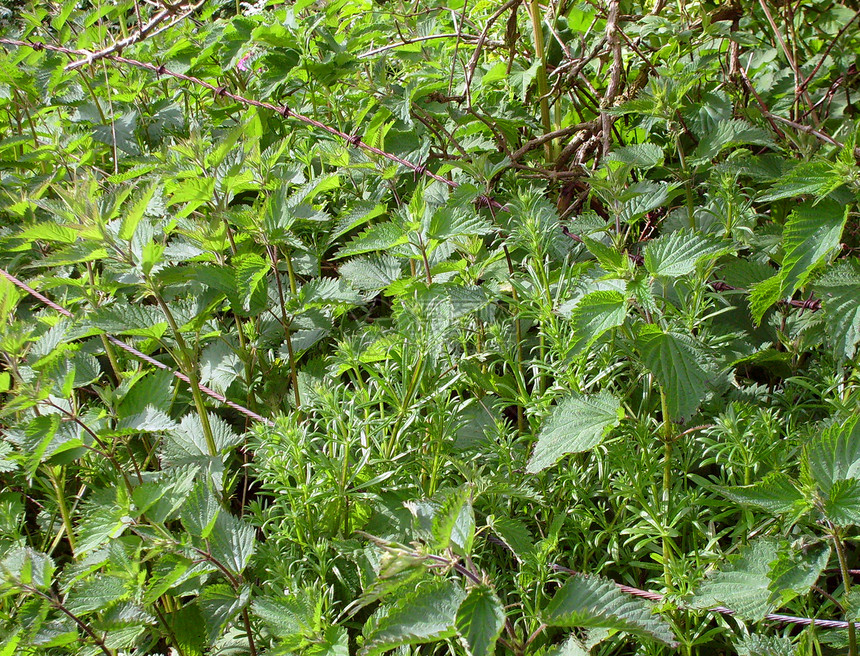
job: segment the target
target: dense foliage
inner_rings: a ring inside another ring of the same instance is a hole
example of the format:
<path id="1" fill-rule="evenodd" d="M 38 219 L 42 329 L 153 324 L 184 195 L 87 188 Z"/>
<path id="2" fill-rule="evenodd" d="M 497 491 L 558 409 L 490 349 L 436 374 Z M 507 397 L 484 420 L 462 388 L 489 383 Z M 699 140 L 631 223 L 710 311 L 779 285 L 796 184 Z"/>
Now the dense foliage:
<path id="1" fill-rule="evenodd" d="M 63 0 L 2 5 L 0 22 L 0 654 L 303 654 L 556 654 L 857 654 L 860 493 L 860 231 L 857 220 L 860 12 L 853 2 L 566 0 L 454 0 L 212 1 Z"/>

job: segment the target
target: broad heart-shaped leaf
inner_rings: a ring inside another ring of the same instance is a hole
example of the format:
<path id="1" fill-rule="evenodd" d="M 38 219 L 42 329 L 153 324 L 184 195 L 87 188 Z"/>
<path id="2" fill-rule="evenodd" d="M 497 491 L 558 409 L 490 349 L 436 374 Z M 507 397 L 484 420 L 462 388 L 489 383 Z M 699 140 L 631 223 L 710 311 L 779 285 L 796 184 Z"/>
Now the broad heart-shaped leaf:
<path id="1" fill-rule="evenodd" d="M 852 359 L 856 351 L 857 343 L 860 342 L 860 260 L 852 258 L 837 262 L 824 273 L 816 282 L 814 286 L 816 294 L 821 300 L 825 319 L 824 323 L 827 334 L 832 341 L 833 350 L 839 358 Z"/>
<path id="2" fill-rule="evenodd" d="M 771 601 L 770 580 L 770 566 L 777 554 L 777 546 L 773 540 L 762 538 L 750 543 L 740 549 L 740 554 L 729 561 L 701 584 L 691 600 L 691 604 L 696 608 L 707 609 L 719 606 L 724 606 L 734 611 L 737 616 L 748 621 L 761 621 L 773 608 Z"/>
<path id="3" fill-rule="evenodd" d="M 840 180 L 840 175 L 832 163 L 823 161 L 805 162 L 799 164 L 780 179 L 770 192 L 756 199 L 760 202 L 769 202 L 786 198 L 795 198 L 804 194 L 821 195 L 822 190 L 832 190 L 834 182 Z"/>
<path id="4" fill-rule="evenodd" d="M 592 396 L 585 396 L 574 393 L 559 404 L 545 423 L 540 433 L 531 458 L 527 466 L 527 472 L 536 473 L 552 465 L 565 454 L 586 451 L 600 443 L 610 429 L 618 425 L 624 414 L 619 401 L 606 391 Z"/>
<path id="5" fill-rule="evenodd" d="M 680 230 L 660 237 L 648 242 L 644 250 L 644 261 L 646 269 L 654 276 L 677 277 L 692 273 L 699 262 L 707 258 L 712 258 L 732 251 L 731 244 L 716 238 L 684 230 Z"/>
<path id="6" fill-rule="evenodd" d="M 849 208 L 829 199 L 823 199 L 816 203 L 805 202 L 797 206 L 789 216 L 783 231 L 783 244 L 784 254 L 781 268 L 776 277 L 765 280 L 752 288 L 750 295 L 751 310 L 756 323 L 760 322 L 765 311 L 779 299 L 791 296 L 806 283 L 813 272 L 839 245 Z"/>
<path id="7" fill-rule="evenodd" d="M 432 519 L 432 534 L 437 547 L 444 549 L 450 547 L 461 555 L 470 555 L 475 531 L 475 519 L 470 497 L 471 490 L 467 487 L 462 487 L 451 492 L 436 509 Z"/>
<path id="8" fill-rule="evenodd" d="M 318 631 L 321 618 L 321 604 L 312 594 L 306 591 L 299 591 L 295 594 L 279 595 L 275 597 L 257 597 L 252 605 L 252 612 L 266 625 L 273 635 L 279 639 L 279 646 L 292 649 L 297 649 Z"/>
<path id="9" fill-rule="evenodd" d="M 691 337 L 673 332 L 664 332 L 656 325 L 648 324 L 641 327 L 635 341 L 645 367 L 655 376 L 667 398 L 668 409 L 671 419 L 689 418 L 696 410 L 703 399 L 707 390 L 706 383 L 710 376 L 703 365 L 702 349 Z"/>
<path id="10" fill-rule="evenodd" d="M 582 298 L 573 310 L 570 318 L 577 338 L 576 342 L 571 348 L 574 353 L 580 352 L 592 344 L 605 332 L 624 323 L 627 312 L 627 300 L 622 292 L 611 290 L 604 290 L 591 293 Z"/>
<path id="11" fill-rule="evenodd" d="M 490 656 L 495 653 L 495 645 L 504 625 L 505 613 L 501 603 L 494 591 L 490 586 L 482 584 L 471 589 L 457 611 L 456 618 L 456 627 L 462 641 L 472 656 Z"/>
<path id="12" fill-rule="evenodd" d="M 218 514 L 209 538 L 209 552 L 215 560 L 235 574 L 241 574 L 254 552 L 255 548 L 255 529 L 245 521 L 223 510 Z"/>
<path id="13" fill-rule="evenodd" d="M 815 267 L 832 251 L 838 248 L 849 208 L 829 199 L 825 199 L 816 203 L 806 202 L 796 207 L 789 217 L 783 232 L 784 256 L 780 273 L 784 295 L 790 295 L 804 284 Z"/>
<path id="14" fill-rule="evenodd" d="M 68 595 L 65 601 L 66 608 L 75 615 L 79 615 L 100 610 L 128 596 L 125 580 L 116 576 L 102 575 L 97 575 L 79 582 Z"/>
<path id="15" fill-rule="evenodd" d="M 666 621 L 652 613 L 652 606 L 646 601 L 624 593 L 611 581 L 602 577 L 574 574 L 564 584 L 549 603 L 543 614 L 543 620 L 548 626 L 570 627 L 601 627 L 618 630 L 639 637 L 651 638 L 672 646 L 676 644 L 672 630 Z"/>
<path id="16" fill-rule="evenodd" d="M 838 526 L 845 526 L 860 525 L 860 480 L 852 479 L 836 480 L 826 493 L 826 498 L 823 503 L 822 511 L 825 517 Z"/>
<path id="17" fill-rule="evenodd" d="M 206 585 L 198 598 L 198 602 L 210 642 L 214 642 L 221 632 L 223 628 L 247 603 L 250 596 L 250 588 L 244 584 L 238 591 L 226 583 L 217 583 Z"/>
<path id="18" fill-rule="evenodd" d="M 802 460 L 804 468 L 824 492 L 828 492 L 831 486 L 838 481 L 860 478 L 860 422 L 856 416 L 843 423 L 835 423 L 827 427 L 821 436 L 804 449 Z"/>
<path id="19" fill-rule="evenodd" d="M 375 656 L 400 646 L 426 643 L 453 637 L 456 633 L 456 614 L 465 596 L 464 590 L 456 583 L 445 579 L 436 579 L 421 584 L 414 590 L 399 597 L 394 603 L 379 610 L 366 622 L 364 629 L 365 643 L 358 653 L 362 656 Z"/>
<path id="20" fill-rule="evenodd" d="M 722 495 L 738 503 L 755 506 L 774 515 L 780 515 L 796 513 L 804 507 L 804 498 L 802 493 L 784 473 L 774 471 L 763 480 L 753 485 L 740 487 L 721 487 L 717 488 Z"/>
<path id="21" fill-rule="evenodd" d="M 235 274 L 235 282 L 241 303 L 241 309 L 248 313 L 251 309 L 252 298 L 262 293 L 260 289 L 265 289 L 265 279 L 270 267 L 259 255 L 253 253 L 246 253 L 235 257 L 232 261 Z"/>
<path id="22" fill-rule="evenodd" d="M 164 315 L 158 307 L 151 305 L 140 305 L 121 303 L 117 303 L 109 306 L 102 306 L 87 314 L 85 318 L 85 323 L 101 332 L 117 335 L 129 335 L 147 337 L 158 339 L 164 334 L 168 325 Z"/>
<path id="23" fill-rule="evenodd" d="M 505 517 L 501 517 L 497 518 L 493 517 L 491 521 L 488 518 L 488 523 L 493 532 L 497 535 L 512 552 L 519 562 L 522 563 L 530 559 L 534 556 L 535 550 L 533 537 L 526 526 L 520 521 L 516 519 Z"/>
<path id="24" fill-rule="evenodd" d="M 819 578 L 822 572 L 826 568 L 832 551 L 828 544 L 817 544 L 806 550 L 795 549 L 788 545 L 784 545 L 780 550 L 776 559 L 771 563 L 769 575 L 770 580 L 771 600 L 776 606 L 782 606 L 795 597 L 807 594 Z"/>
<path id="25" fill-rule="evenodd" d="M 773 142 L 768 132 L 760 128 L 755 127 L 739 119 L 727 119 L 719 122 L 714 130 L 709 131 L 700 141 L 696 151 L 690 159 L 690 164 L 697 165 L 708 161 L 720 153 L 723 149 L 735 145 L 751 144 L 762 145 L 769 145 Z"/>

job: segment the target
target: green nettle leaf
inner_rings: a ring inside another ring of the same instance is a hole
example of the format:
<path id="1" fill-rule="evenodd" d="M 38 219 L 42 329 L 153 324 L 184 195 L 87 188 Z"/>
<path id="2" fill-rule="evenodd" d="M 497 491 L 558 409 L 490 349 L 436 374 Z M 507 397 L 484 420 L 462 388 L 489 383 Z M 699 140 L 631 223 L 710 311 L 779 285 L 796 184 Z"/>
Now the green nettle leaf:
<path id="1" fill-rule="evenodd" d="M 505 613 L 500 601 L 492 588 L 487 585 L 480 585 L 471 589 L 457 611 L 456 618 L 456 625 L 457 631 L 469 652 L 473 656 L 490 656 L 495 653 L 495 645 L 504 625 Z"/>
<path id="2" fill-rule="evenodd" d="M 838 481 L 860 478 L 860 420 L 854 417 L 843 423 L 835 423 L 828 426 L 820 437 L 806 447 L 803 454 L 802 462 L 806 470 L 825 493 Z"/>
<path id="3" fill-rule="evenodd" d="M 21 547 L 11 550 L 0 562 L 0 593 L 9 583 L 31 586 L 37 589 L 43 590 L 50 587 L 53 582 L 52 578 L 56 568 L 52 558 L 46 554 L 39 552 L 27 547 Z"/>
<path id="4" fill-rule="evenodd" d="M 574 393 L 559 404 L 545 423 L 540 433 L 531 458 L 527 466 L 527 472 L 536 473 L 554 464 L 565 454 L 586 451 L 598 445 L 606 436 L 610 430 L 619 424 L 624 415 L 620 402 L 608 392 L 601 392 L 590 397 Z"/>
<path id="5" fill-rule="evenodd" d="M 849 208 L 829 199 L 824 199 L 816 203 L 805 202 L 797 206 L 789 216 L 783 231 L 783 244 L 784 254 L 781 268 L 776 278 L 765 280 L 752 288 L 750 296 L 751 310 L 756 323 L 760 323 L 765 310 L 782 298 L 789 297 L 806 284 L 815 269 L 825 261 L 839 246 L 842 233 L 848 214 Z"/>
<path id="6" fill-rule="evenodd" d="M 733 610 L 738 617 L 749 621 L 758 622 L 773 610 L 770 587 L 771 581 L 769 577 L 771 564 L 777 556 L 777 545 L 773 540 L 762 538 L 753 541 L 740 549 L 740 553 L 726 563 L 715 573 L 704 581 L 695 592 L 691 602 L 694 607 L 704 609 L 723 606 Z"/>
<path id="7" fill-rule="evenodd" d="M 845 526 L 860 525 L 860 480 L 854 479 L 836 480 L 826 493 L 822 509 L 824 516 L 838 526 Z"/>
<path id="8" fill-rule="evenodd" d="M 408 243 L 408 235 L 399 225 L 389 222 L 374 225 L 364 231 L 341 248 L 337 254 L 338 258 L 375 251 L 382 251 Z"/>
<path id="9" fill-rule="evenodd" d="M 207 539 L 214 526 L 215 521 L 220 511 L 220 505 L 205 481 L 198 481 L 180 510 L 180 519 L 184 527 L 192 536 Z"/>
<path id="10" fill-rule="evenodd" d="M 771 601 L 776 605 L 783 606 L 795 597 L 807 594 L 812 586 L 816 583 L 830 560 L 831 550 L 830 546 L 826 544 L 817 544 L 804 551 L 788 548 L 781 549 L 776 559 L 771 564 L 769 576 L 771 580 Z"/>
<path id="11" fill-rule="evenodd" d="M 238 591 L 228 584 L 217 583 L 207 585 L 198 597 L 198 604 L 205 623 L 209 641 L 213 642 L 219 635 L 224 627 L 247 603 L 250 596 L 250 587 L 246 585 L 242 586 Z"/>
<path id="12" fill-rule="evenodd" d="M 692 273 L 699 262 L 731 252 L 733 248 L 731 244 L 713 237 L 682 230 L 659 237 L 648 242 L 644 250 L 644 261 L 646 269 L 654 276 L 661 276 L 674 278 Z"/>
<path id="13" fill-rule="evenodd" d="M 222 510 L 218 515 L 209 536 L 209 550 L 213 558 L 235 574 L 240 574 L 247 565 L 255 550 L 255 528 L 245 521 Z"/>
<path id="14" fill-rule="evenodd" d="M 543 614 L 543 620 L 548 626 L 570 627 L 600 627 L 622 631 L 634 636 L 654 639 L 671 646 L 676 645 L 672 630 L 668 623 L 652 611 L 652 604 L 644 600 L 624 593 L 611 581 L 601 577 L 576 574 L 570 577 L 550 601 Z"/>
<path id="15" fill-rule="evenodd" d="M 745 635 L 734 641 L 734 646 L 737 651 L 738 656 L 797 656 L 798 652 L 797 646 L 790 636 L 782 635 L 767 635 L 759 633 L 752 633 L 754 634 Z"/>
<path id="16" fill-rule="evenodd" d="M 386 254 L 379 256 L 364 256 L 351 259 L 339 267 L 340 276 L 355 288 L 361 291 L 377 291 L 385 288 L 401 277 L 402 269 L 400 262 L 392 256 Z"/>
<path id="17" fill-rule="evenodd" d="M 443 549 L 454 547 L 456 552 L 467 556 L 471 551 L 475 528 L 475 520 L 470 497 L 471 492 L 468 487 L 462 487 L 450 493 L 435 510 L 432 519 L 432 536 L 437 547 Z"/>
<path id="18" fill-rule="evenodd" d="M 200 357 L 200 374 L 201 382 L 220 393 L 225 393 L 232 383 L 244 374 L 244 363 L 234 348 L 224 340 L 214 341 L 203 350 Z"/>
<path id="19" fill-rule="evenodd" d="M 806 195 L 822 196 L 833 189 L 834 182 L 839 184 L 843 182 L 836 172 L 832 163 L 825 161 L 816 161 L 800 163 L 780 179 L 771 190 L 758 198 L 759 202 L 767 202 Z"/>
<path id="20" fill-rule="evenodd" d="M 709 132 L 701 139 L 697 148 L 690 160 L 690 164 L 697 165 L 709 161 L 726 148 L 738 145 L 750 144 L 766 146 L 772 144 L 772 140 L 768 132 L 763 129 L 755 127 L 739 119 L 720 120 L 715 129 Z"/>
<path id="21" fill-rule="evenodd" d="M 763 480 L 753 485 L 740 487 L 718 487 L 719 492 L 724 496 L 738 503 L 749 505 L 760 508 L 774 515 L 793 514 L 803 510 L 805 506 L 803 494 L 787 475 L 780 472 L 773 472 Z"/>
<path id="22" fill-rule="evenodd" d="M 87 579 L 70 592 L 65 601 L 66 608 L 71 612 L 77 615 L 104 609 L 108 606 L 129 596 L 124 579 L 115 576 L 99 575 Z"/>
<path id="23" fill-rule="evenodd" d="M 251 311 L 252 299 L 261 293 L 260 289 L 265 290 L 265 279 L 270 267 L 260 256 L 254 253 L 246 253 L 233 258 L 232 262 L 235 272 L 236 288 L 242 303 L 241 309 L 247 312 Z"/>
<path id="24" fill-rule="evenodd" d="M 853 258 L 837 262 L 824 273 L 816 282 L 814 286 L 817 296 L 821 299 L 825 320 L 825 329 L 833 344 L 835 353 L 841 358 L 852 359 L 857 351 L 857 344 L 860 340 L 860 260 Z"/>
<path id="25" fill-rule="evenodd" d="M 635 341 L 645 366 L 656 378 L 666 396 L 669 413 L 672 419 L 689 418 L 696 410 L 707 392 L 706 382 L 712 377 L 703 364 L 704 357 L 701 347 L 691 338 L 683 334 L 672 332 L 665 332 L 655 325 L 648 324 L 641 327 Z"/>
<path id="26" fill-rule="evenodd" d="M 602 334 L 611 329 L 622 325 L 626 317 L 627 311 L 627 300 L 622 292 L 611 290 L 603 290 L 590 293 L 582 298 L 573 310 L 570 317 L 577 340 L 571 348 L 574 353 L 579 353 L 591 346 Z"/>
<path id="27" fill-rule="evenodd" d="M 815 203 L 807 202 L 796 207 L 789 217 L 783 232 L 784 256 L 780 272 L 784 294 L 789 295 L 804 285 L 815 267 L 823 261 L 827 255 L 838 248 L 849 208 L 829 199 L 825 199 Z"/>
<path id="28" fill-rule="evenodd" d="M 652 143 L 643 143 L 639 144 L 632 144 L 614 149 L 607 158 L 610 161 L 619 161 L 628 164 L 634 168 L 649 169 L 661 164 L 663 160 L 663 151 L 661 147 Z"/>
<path id="29" fill-rule="evenodd" d="M 509 548 L 520 563 L 526 562 L 534 556 L 535 550 L 534 541 L 532 536 L 525 524 L 513 518 L 501 517 L 497 518 L 493 517 L 488 519 L 488 523 L 493 531 L 505 544 Z"/>
<path id="30" fill-rule="evenodd" d="M 90 312 L 85 317 L 85 322 L 97 331 L 115 335 L 126 335 L 146 337 L 158 339 L 164 334 L 168 325 L 163 313 L 159 308 L 152 305 L 145 305 L 125 303 L 116 303 L 109 306 L 101 306 Z M 84 328 L 79 336 L 90 333 Z"/>
<path id="31" fill-rule="evenodd" d="M 258 597 L 252 604 L 252 611 L 269 629 L 278 639 L 281 646 L 288 649 L 296 649 L 303 645 L 307 639 L 311 638 L 318 630 L 321 619 L 321 607 L 309 593 L 301 591 L 292 595 L 281 595 L 276 598 L 272 597 Z"/>
<path id="32" fill-rule="evenodd" d="M 426 643 L 453 637 L 456 633 L 456 620 L 457 612 L 465 596 L 463 589 L 455 582 L 443 579 L 438 579 L 421 583 L 416 589 L 399 597 L 395 602 L 376 611 L 366 623 L 364 629 L 365 643 L 359 651 L 360 656 L 375 656 L 400 646 Z"/>
<path id="33" fill-rule="evenodd" d="M 778 274 L 759 282 L 753 284 L 750 288 L 749 300 L 751 313 L 756 325 L 760 324 L 765 312 L 777 302 L 782 297 L 782 283 L 781 278 Z"/>

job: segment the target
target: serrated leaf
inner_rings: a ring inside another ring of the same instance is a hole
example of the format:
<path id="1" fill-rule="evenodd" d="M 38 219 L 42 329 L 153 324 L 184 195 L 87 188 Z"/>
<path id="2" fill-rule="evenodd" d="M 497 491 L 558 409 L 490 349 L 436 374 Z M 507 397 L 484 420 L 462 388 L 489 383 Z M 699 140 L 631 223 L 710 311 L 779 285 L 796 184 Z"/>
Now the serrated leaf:
<path id="1" fill-rule="evenodd" d="M 340 258 L 375 251 L 382 251 L 408 243 L 408 237 L 402 228 L 390 222 L 386 222 L 372 226 L 350 241 L 339 250 L 336 257 Z"/>
<path id="2" fill-rule="evenodd" d="M 369 619 L 364 629 L 365 643 L 358 652 L 360 656 L 375 656 L 400 646 L 426 643 L 453 637 L 456 633 L 455 623 L 457 611 L 465 596 L 464 592 L 458 584 L 444 579 L 425 581 L 414 590 L 399 597 L 394 603 L 379 610 Z"/>
<path id="3" fill-rule="evenodd" d="M 647 170 L 662 163 L 663 159 L 663 152 L 661 147 L 652 143 L 641 143 L 639 144 L 632 144 L 614 149 L 609 155 L 607 159 L 611 161 L 619 161 L 630 165 L 634 167 Z"/>
<path id="4" fill-rule="evenodd" d="M 437 547 L 441 549 L 452 547 L 461 555 L 470 555 L 475 529 L 475 520 L 470 497 L 470 488 L 462 487 L 449 493 L 436 508 L 432 518 L 432 536 Z"/>
<path id="5" fill-rule="evenodd" d="M 789 296 L 804 285 L 814 268 L 824 260 L 827 255 L 839 247 L 842 231 L 847 219 L 849 208 L 829 199 L 825 199 L 815 204 L 807 202 L 796 207 L 790 215 L 784 229 L 783 238 L 785 254 L 780 272 L 783 294 Z"/>
<path id="6" fill-rule="evenodd" d="M 281 595 L 277 597 L 258 597 L 252 604 L 252 611 L 256 617 L 260 619 L 279 640 L 280 645 L 288 649 L 297 649 L 318 632 L 321 619 L 320 605 L 308 591 L 300 591 L 294 594 Z"/>
<path id="7" fill-rule="evenodd" d="M 823 515 L 834 524 L 838 526 L 847 526 L 860 525 L 860 480 L 854 479 L 842 479 L 834 482 L 827 491 L 822 506 Z"/>
<path id="8" fill-rule="evenodd" d="M 532 536 L 525 524 L 516 519 L 505 517 L 494 518 L 491 521 L 490 526 L 493 531 L 504 543 L 509 548 L 520 563 L 524 563 L 532 558 L 535 552 L 534 541 Z"/>
<path id="9" fill-rule="evenodd" d="M 831 190 L 835 177 L 839 177 L 834 171 L 833 163 L 823 161 L 816 161 L 814 162 L 803 162 L 799 164 L 786 174 L 781 177 L 769 193 L 764 194 L 758 198 L 758 202 L 770 202 L 787 198 L 794 198 L 805 195 L 823 196 L 821 190 Z"/>
<path id="10" fill-rule="evenodd" d="M 149 305 L 138 305 L 127 303 L 117 303 L 112 305 L 99 307 L 87 314 L 85 318 L 88 325 L 97 329 L 101 332 L 116 335 L 127 335 L 147 337 L 158 339 L 164 334 L 168 325 L 163 313 L 156 307 Z"/>
<path id="11" fill-rule="evenodd" d="M 571 313 L 570 317 L 576 341 L 571 347 L 571 352 L 576 355 L 589 347 L 606 332 L 623 324 L 627 314 L 627 300 L 623 293 L 613 290 L 602 290 L 588 294 L 580 300 Z"/>
<path id="12" fill-rule="evenodd" d="M 42 590 L 49 588 L 53 583 L 53 577 L 56 567 L 52 558 L 48 555 L 27 547 L 19 547 L 7 552 L 0 563 L 0 590 L 5 582 L 13 582 L 31 586 L 37 589 Z"/>
<path id="13" fill-rule="evenodd" d="M 125 582 L 120 577 L 105 575 L 97 575 L 86 580 L 72 590 L 65 599 L 65 607 L 71 612 L 78 615 L 100 610 L 128 596 Z"/>
<path id="14" fill-rule="evenodd" d="M 224 627 L 247 603 L 250 596 L 250 588 L 246 585 L 242 586 L 238 591 L 228 584 L 216 583 L 205 586 L 198 598 L 198 604 L 205 624 L 209 642 L 214 642 Z"/>
<path id="15" fill-rule="evenodd" d="M 749 621 L 758 622 L 773 610 L 769 580 L 770 565 L 776 557 L 777 550 L 775 541 L 762 538 L 741 547 L 739 554 L 722 565 L 718 571 L 706 579 L 699 587 L 691 600 L 691 605 L 697 608 L 706 609 L 723 606 L 733 610 L 738 617 Z"/>
<path id="16" fill-rule="evenodd" d="M 781 549 L 778 554 L 776 559 L 771 563 L 769 575 L 770 580 L 771 600 L 775 605 L 783 606 L 796 596 L 802 596 L 807 594 L 812 586 L 817 582 L 829 562 L 831 551 L 830 545 L 825 544 L 819 544 L 802 551 L 790 547 Z"/>
<path id="17" fill-rule="evenodd" d="M 245 521 L 226 512 L 219 512 L 209 537 L 210 554 L 219 562 L 235 574 L 240 574 L 247 565 L 255 550 L 255 528 Z"/>
<path id="18" fill-rule="evenodd" d="M 761 324 L 764 313 L 778 301 L 782 295 L 782 281 L 778 274 L 756 283 L 750 287 L 749 300 L 751 314 L 756 325 Z"/>
<path id="19" fill-rule="evenodd" d="M 241 358 L 229 344 L 221 339 L 208 345 L 202 352 L 200 358 L 200 374 L 201 382 L 219 393 L 224 394 L 233 382 L 244 374 L 244 364 Z"/>
<path id="20" fill-rule="evenodd" d="M 246 312 L 251 312 L 252 300 L 256 295 L 264 293 L 266 276 L 269 270 L 269 265 L 258 255 L 254 253 L 246 253 L 233 258 L 232 262 L 235 272 L 236 287 L 241 301 L 241 308 Z"/>
<path id="21" fill-rule="evenodd" d="M 780 472 L 773 472 L 762 481 L 753 485 L 740 487 L 721 487 L 717 488 L 722 495 L 738 503 L 755 506 L 775 515 L 796 513 L 803 505 L 804 498 L 802 494 L 786 475 Z"/>
<path id="22" fill-rule="evenodd" d="M 697 165 L 709 161 L 720 153 L 724 149 L 732 146 L 750 144 L 766 146 L 772 144 L 772 140 L 768 132 L 760 128 L 755 127 L 739 119 L 720 120 L 715 129 L 710 131 L 701 139 L 697 148 L 690 160 L 690 164 Z"/>
<path id="23" fill-rule="evenodd" d="M 651 638 L 672 646 L 677 645 L 668 622 L 652 612 L 652 606 L 646 601 L 624 593 L 611 581 L 602 577 L 573 574 L 561 587 L 547 606 L 543 614 L 543 620 L 548 626 L 570 627 L 601 627 L 618 630 L 639 637 Z"/>
<path id="24" fill-rule="evenodd" d="M 815 283 L 815 293 L 821 300 L 825 319 L 824 323 L 825 329 L 834 346 L 834 351 L 840 358 L 852 359 L 857 351 L 857 344 L 860 340 L 860 260 L 852 258 L 848 260 L 840 260 L 827 270 Z"/>
<path id="25" fill-rule="evenodd" d="M 846 422 L 833 424 L 827 427 L 821 436 L 806 446 L 803 453 L 803 464 L 818 485 L 826 492 L 838 481 L 860 478 L 860 420 L 854 416 Z"/>
<path id="26" fill-rule="evenodd" d="M 180 512 L 180 520 L 185 529 L 193 536 L 208 539 L 220 511 L 220 505 L 205 481 L 198 481 L 182 508 Z"/>
<path id="27" fill-rule="evenodd" d="M 645 366 L 657 379 L 667 398 L 668 409 L 671 419 L 688 419 L 696 410 L 707 392 L 707 382 L 713 375 L 706 370 L 703 364 L 704 355 L 700 346 L 691 337 L 673 332 L 664 332 L 656 325 L 648 324 L 641 327 L 635 341 Z"/>
<path id="28" fill-rule="evenodd" d="M 504 625 L 505 613 L 501 603 L 494 591 L 490 586 L 482 584 L 471 589 L 458 608 L 456 616 L 456 627 L 461 639 L 468 650 L 471 656 L 490 656 L 495 653 L 495 645 Z"/>
<path id="29" fill-rule="evenodd" d="M 661 276 L 674 278 L 692 273 L 698 263 L 707 258 L 713 258 L 731 251 L 732 245 L 715 238 L 682 230 L 665 235 L 648 242 L 644 250 L 644 260 L 646 269 L 654 276 Z"/>
<path id="30" fill-rule="evenodd" d="M 606 391 L 592 396 L 585 396 L 574 393 L 559 404 L 544 424 L 527 467 L 527 472 L 536 473 L 552 465 L 565 454 L 586 451 L 599 444 L 611 429 L 618 425 L 623 417 L 623 411 L 618 400 Z"/>
<path id="31" fill-rule="evenodd" d="M 400 263 L 397 259 L 389 255 L 367 256 L 354 258 L 341 265 L 339 269 L 340 276 L 355 288 L 362 291 L 377 291 L 383 289 L 400 278 L 402 271 Z"/>

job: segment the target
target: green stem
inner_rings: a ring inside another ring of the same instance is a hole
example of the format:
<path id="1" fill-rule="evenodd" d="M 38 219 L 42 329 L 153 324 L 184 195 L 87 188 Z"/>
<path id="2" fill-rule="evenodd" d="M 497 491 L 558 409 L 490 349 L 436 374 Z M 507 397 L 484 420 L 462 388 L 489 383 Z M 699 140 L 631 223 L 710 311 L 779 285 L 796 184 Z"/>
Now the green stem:
<path id="1" fill-rule="evenodd" d="M 831 522 L 830 526 L 831 534 L 837 554 L 844 588 L 844 599 L 848 600 L 848 595 L 851 588 L 851 580 L 841 536 L 837 528 Z M 857 646 L 855 622 L 849 618 L 848 627 L 849 656 L 858 656 Z"/>
<path id="2" fill-rule="evenodd" d="M 662 489 L 662 501 L 664 516 L 668 519 L 670 512 L 670 500 L 672 469 L 672 455 L 673 447 L 672 437 L 673 429 L 668 409 L 668 404 L 665 392 L 661 387 L 660 391 L 661 403 L 661 410 L 663 417 L 663 431 L 664 453 Z M 672 590 L 672 581 L 670 563 L 672 559 L 672 552 L 669 538 L 665 530 L 661 539 L 663 560 L 664 580 L 668 591 Z"/>
<path id="3" fill-rule="evenodd" d="M 694 210 L 694 200 L 691 175 L 687 166 L 685 155 L 681 143 L 681 132 L 679 128 L 676 137 L 676 147 L 679 158 L 679 162 L 684 180 L 685 195 L 688 214 L 689 227 L 695 231 L 696 226 Z"/>
<path id="4" fill-rule="evenodd" d="M 539 0 L 530 0 L 529 9 L 533 30 L 533 38 L 536 57 L 540 62 L 536 75 L 537 79 L 542 124 L 545 134 L 552 132 L 552 127 L 548 96 L 549 92 L 546 73 L 546 63 L 540 12 Z M 545 153 L 547 160 L 547 164 L 551 164 L 553 156 L 553 141 L 545 143 Z"/>
<path id="5" fill-rule="evenodd" d="M 154 297 L 161 308 L 171 329 L 180 352 L 181 357 L 177 358 L 177 363 L 189 381 L 194 404 L 200 419 L 202 428 L 210 456 L 214 457 L 218 456 L 218 451 L 200 387 L 200 382 L 194 359 L 169 308 L 159 293 L 153 291 Z"/>
<path id="6" fill-rule="evenodd" d="M 48 466 L 48 474 L 55 491 L 58 506 L 64 528 L 72 555 L 74 556 L 76 549 L 72 522 L 65 496 L 64 472 L 61 466 L 55 468 Z"/>

